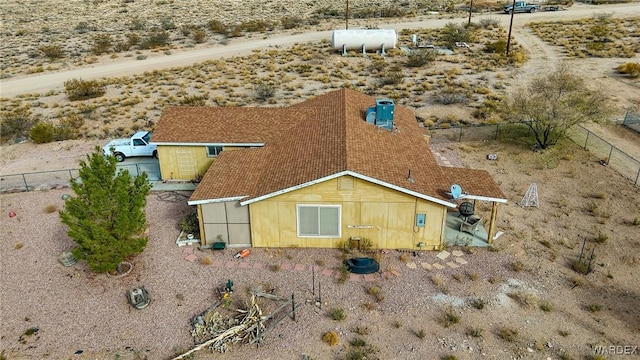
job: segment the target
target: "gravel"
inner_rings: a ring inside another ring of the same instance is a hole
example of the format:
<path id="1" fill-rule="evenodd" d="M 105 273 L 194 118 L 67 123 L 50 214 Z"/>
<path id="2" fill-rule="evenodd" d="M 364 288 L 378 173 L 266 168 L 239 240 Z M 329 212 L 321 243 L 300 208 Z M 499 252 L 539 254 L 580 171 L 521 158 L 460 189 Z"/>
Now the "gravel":
<path id="1" fill-rule="evenodd" d="M 440 292 L 421 268 L 411 269 L 401 262 L 395 250 L 383 255 L 381 265 L 384 271 L 392 269 L 398 273 L 385 280 L 379 273 L 373 282 L 352 281 L 339 285 L 334 276 L 322 275 L 321 270 L 338 267 L 345 255 L 338 250 L 306 249 L 251 249 L 251 255 L 243 260 L 232 259 L 237 250 L 200 250 L 196 247 L 177 247 L 175 241 L 179 233 L 178 221 L 192 209 L 184 202 L 162 201 L 156 192 L 148 197 L 149 243 L 143 253 L 131 260 L 134 266 L 130 274 L 121 278 L 91 273 L 82 261 L 71 267 L 64 267 L 57 260 L 58 255 L 75 247 L 55 212 L 47 212 L 47 208 L 63 206 L 62 196 L 71 190 L 64 189 L 2 195 L 2 226 L 4 233 L 1 244 L 2 260 L 1 279 L 2 347 L 11 358 L 82 358 L 145 357 L 152 359 L 169 358 L 195 346 L 190 333 L 190 321 L 218 298 L 217 292 L 230 278 L 235 282 L 234 306 L 241 308 L 250 288 L 259 287 L 287 297 L 293 294 L 301 306 L 296 313 L 297 321 L 285 319 L 267 334 L 263 347 L 236 346 L 231 353 L 216 358 L 259 356 L 264 359 L 299 359 L 304 353 L 319 359 L 342 352 L 319 341 L 324 331 L 335 330 L 343 337 L 350 337 L 356 324 L 369 324 L 379 337 L 394 330 L 388 326 L 389 318 L 401 318 L 403 323 L 414 323 L 416 308 L 438 310 L 441 301 L 434 302 L 430 297 Z M 151 293 L 152 305 L 142 310 L 136 310 L 127 303 L 126 291 L 142 285 Z M 332 321 L 327 313 L 338 307 L 345 309 L 348 319 L 342 322 Z M 378 346 L 383 353 L 402 352 L 403 345 L 392 345 L 383 341 Z M 373 284 L 381 288 L 384 299 L 378 303 L 365 289 Z M 425 252 L 408 262 L 437 261 L 435 252 Z M 271 301 L 260 300 L 265 314 L 278 305 Z M 315 292 L 313 295 L 311 265 L 317 266 Z M 192 262 L 185 260 L 189 248 L 199 258 Z M 314 306 L 320 286 L 322 299 L 322 307 Z M 227 267 L 244 261 L 248 269 Z M 199 260 L 209 256 L 214 264 L 205 265 Z M 361 304 L 371 302 L 376 309 L 367 310 Z M 306 269 L 296 272 L 294 264 L 303 264 Z M 280 271 L 270 271 L 270 265 L 280 265 Z M 452 282 L 448 290 L 452 291 L 461 285 Z M 31 328 L 39 329 L 32 335 L 24 335 Z M 215 356 L 207 351 L 197 356 Z M 15 217 L 5 216 L 11 211 L 17 213 Z M 494 255 L 484 251 L 480 256 Z"/>

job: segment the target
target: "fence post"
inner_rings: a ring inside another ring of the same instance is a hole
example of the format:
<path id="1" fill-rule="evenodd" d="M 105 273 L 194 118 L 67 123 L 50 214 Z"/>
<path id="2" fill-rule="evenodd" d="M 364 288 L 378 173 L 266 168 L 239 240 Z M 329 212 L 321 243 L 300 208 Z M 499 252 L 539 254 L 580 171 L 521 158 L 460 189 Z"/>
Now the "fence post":
<path id="1" fill-rule="evenodd" d="M 587 144 L 590 132 L 591 131 L 589 131 L 585 129 L 587 132 L 586 138 L 585 141 L 584 148 L 586 151 L 587 147 Z"/>
<path id="2" fill-rule="evenodd" d="M 28 191 L 29 191 L 29 189 L 28 184 L 26 180 L 25 174 L 23 173 L 22 175 L 23 181 L 25 185 L 25 190 Z"/>
<path id="3" fill-rule="evenodd" d="M 610 151 L 608 157 L 606 161 L 606 162 L 608 166 L 611 160 L 611 158 L 612 152 L 614 147 L 612 146 L 611 145 Z"/>
<path id="4" fill-rule="evenodd" d="M 462 134 L 462 127 L 459 127 L 459 137 L 458 142 L 461 142 Z"/>
<path id="5" fill-rule="evenodd" d="M 638 181 L 640 180 L 640 168 L 636 177 L 635 184 L 635 185 L 639 185 Z"/>
<path id="6" fill-rule="evenodd" d="M 295 293 L 292 293 L 291 298 L 292 304 L 292 308 L 293 320 L 296 321 L 295 307 L 294 294 Z"/>

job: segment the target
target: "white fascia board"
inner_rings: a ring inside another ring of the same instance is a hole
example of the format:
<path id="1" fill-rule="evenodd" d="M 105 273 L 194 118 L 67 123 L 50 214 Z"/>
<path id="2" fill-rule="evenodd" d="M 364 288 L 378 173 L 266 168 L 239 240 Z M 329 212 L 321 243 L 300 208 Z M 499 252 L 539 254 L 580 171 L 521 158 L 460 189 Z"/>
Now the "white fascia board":
<path id="1" fill-rule="evenodd" d="M 258 197 L 239 203 L 242 205 L 246 205 L 263 200 L 276 196 L 300 189 L 309 186 L 316 184 L 339 177 L 348 174 L 347 170 L 342 172 L 336 173 L 331 175 L 308 182 L 284 189 Z"/>
<path id="2" fill-rule="evenodd" d="M 420 193 L 397 186 L 383 181 L 353 172 L 347 172 L 349 175 L 383 186 L 406 194 L 442 205 L 447 206 L 452 208 L 456 208 L 457 204 L 433 197 Z"/>
<path id="3" fill-rule="evenodd" d="M 202 200 L 188 201 L 187 204 L 190 205 L 200 205 L 212 203 L 216 203 L 232 201 L 238 201 L 246 197 L 247 196 L 239 196 L 237 197 L 220 198 L 216 199 L 206 199 Z"/>
<path id="4" fill-rule="evenodd" d="M 475 200 L 488 201 L 500 203 L 507 203 L 507 199 L 497 198 L 482 196 L 467 194 L 462 194 L 461 196 L 456 199 L 468 199 Z"/>
<path id="5" fill-rule="evenodd" d="M 151 144 L 155 145 L 170 146 L 226 146 L 247 147 L 263 147 L 266 143 L 204 143 L 182 142 L 153 142 L 152 140 Z"/>

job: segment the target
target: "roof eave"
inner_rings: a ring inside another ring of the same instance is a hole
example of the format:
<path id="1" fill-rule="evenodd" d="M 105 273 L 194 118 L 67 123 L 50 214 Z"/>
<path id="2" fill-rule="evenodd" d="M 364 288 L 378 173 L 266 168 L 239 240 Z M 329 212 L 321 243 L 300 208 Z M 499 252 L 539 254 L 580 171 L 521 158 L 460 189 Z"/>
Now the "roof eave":
<path id="1" fill-rule="evenodd" d="M 235 197 L 220 198 L 214 199 L 190 200 L 186 203 L 189 205 L 200 205 L 212 203 L 218 203 L 232 201 L 238 201 L 246 197 L 247 196 L 237 196 Z"/>

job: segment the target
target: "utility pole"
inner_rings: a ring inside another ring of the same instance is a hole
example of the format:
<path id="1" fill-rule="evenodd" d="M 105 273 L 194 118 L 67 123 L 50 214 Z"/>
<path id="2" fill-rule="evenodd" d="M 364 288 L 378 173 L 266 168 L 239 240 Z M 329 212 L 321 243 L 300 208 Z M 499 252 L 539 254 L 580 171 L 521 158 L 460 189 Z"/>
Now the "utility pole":
<path id="1" fill-rule="evenodd" d="M 471 23 L 472 9 L 473 4 L 473 0 L 470 0 L 470 5 L 468 21 L 468 25 L 472 24 Z"/>
<path id="2" fill-rule="evenodd" d="M 346 0 L 346 4 L 345 21 L 346 25 L 345 29 L 348 30 L 348 26 L 349 12 L 349 0 Z"/>
<path id="3" fill-rule="evenodd" d="M 509 28 L 507 41 L 506 48 L 506 56 L 508 57 L 509 54 L 511 37 L 513 22 L 515 11 L 516 0 L 513 0 L 513 2 L 511 12 L 510 24 Z"/>

